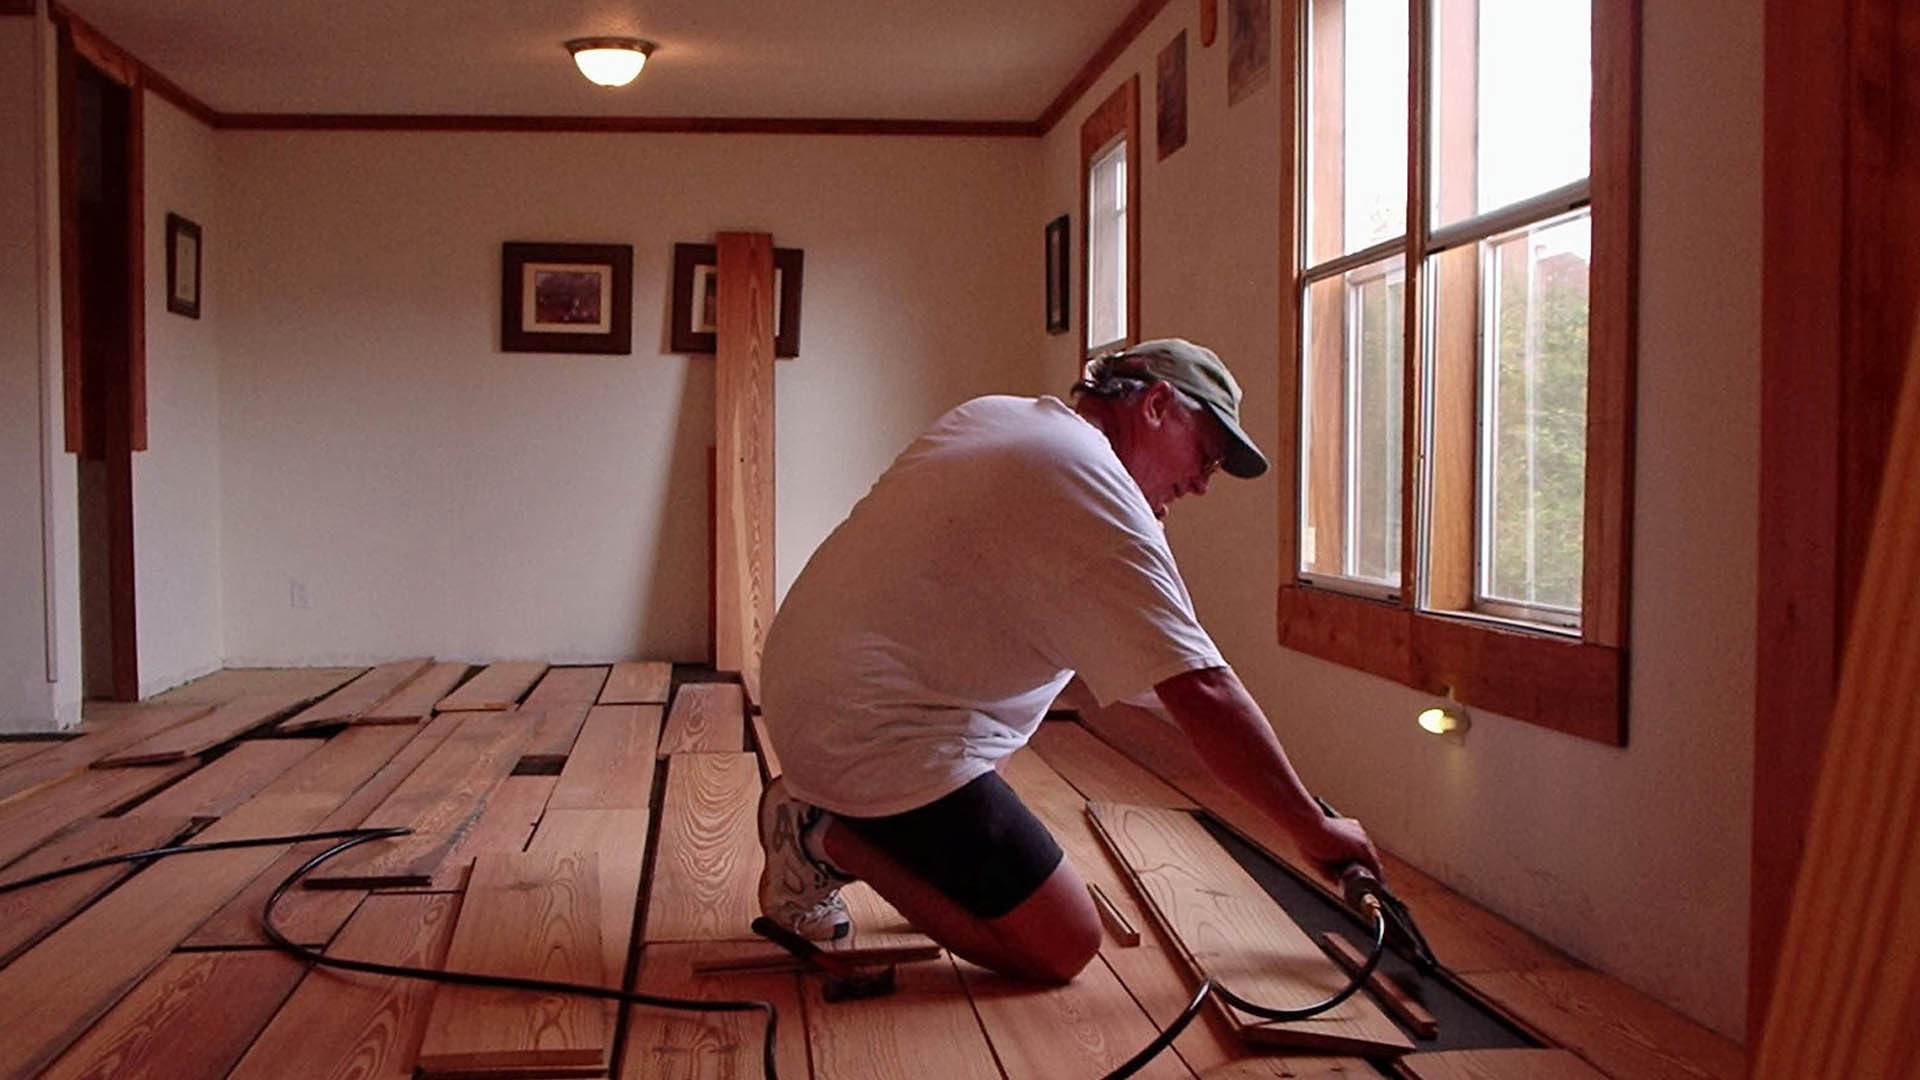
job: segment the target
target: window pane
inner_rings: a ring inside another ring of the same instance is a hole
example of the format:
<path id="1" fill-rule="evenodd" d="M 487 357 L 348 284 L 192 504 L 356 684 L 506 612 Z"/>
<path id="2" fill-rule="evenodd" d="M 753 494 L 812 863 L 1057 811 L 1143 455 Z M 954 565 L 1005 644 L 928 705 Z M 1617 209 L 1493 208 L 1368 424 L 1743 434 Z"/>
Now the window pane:
<path id="1" fill-rule="evenodd" d="M 1406 230 L 1408 0 L 1312 0 L 1310 6 L 1307 147 L 1308 266 L 1400 236 Z"/>
<path id="2" fill-rule="evenodd" d="M 1442 226 L 1578 181 L 1589 173 L 1591 86 L 1591 0 L 1434 0 L 1436 58 L 1433 70 L 1433 221 Z"/>
<path id="3" fill-rule="evenodd" d="M 1404 274 L 1398 257 L 1310 284 L 1305 298 L 1307 315 L 1302 377 L 1302 499 L 1300 530 L 1300 570 L 1305 573 L 1348 578 L 1391 587 L 1400 582 L 1404 360 Z"/>
<path id="4" fill-rule="evenodd" d="M 1126 239 L 1127 191 L 1126 175 L 1127 145 L 1123 138 L 1094 160 L 1089 171 L 1088 265 L 1087 270 L 1088 296 L 1087 347 L 1094 348 L 1124 339 L 1127 325 Z"/>
<path id="5" fill-rule="evenodd" d="M 1481 600 L 1576 614 L 1580 606 L 1583 560 L 1590 216 L 1584 212 L 1486 241 L 1485 355 L 1481 487 L 1480 587 Z"/>

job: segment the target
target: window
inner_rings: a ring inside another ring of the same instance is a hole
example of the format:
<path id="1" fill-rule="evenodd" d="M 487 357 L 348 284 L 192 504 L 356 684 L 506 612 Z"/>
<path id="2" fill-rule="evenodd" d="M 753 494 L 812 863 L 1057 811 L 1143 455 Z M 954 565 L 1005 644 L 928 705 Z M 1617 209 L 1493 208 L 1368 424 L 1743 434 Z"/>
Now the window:
<path id="1" fill-rule="evenodd" d="M 1138 338 L 1139 188 L 1138 76 L 1120 85 L 1083 123 L 1080 136 L 1083 237 L 1083 310 L 1085 317 L 1084 347 L 1088 355 L 1133 342 Z"/>
<path id="2" fill-rule="evenodd" d="M 1289 32 L 1297 59 L 1288 215 L 1296 227 L 1285 308 L 1293 376 L 1282 388 L 1297 467 L 1288 481 L 1295 526 L 1282 537 L 1281 643 L 1492 709 L 1611 742 L 1621 742 L 1629 414 L 1637 11 L 1635 4 L 1584 0 L 1308 0 Z"/>

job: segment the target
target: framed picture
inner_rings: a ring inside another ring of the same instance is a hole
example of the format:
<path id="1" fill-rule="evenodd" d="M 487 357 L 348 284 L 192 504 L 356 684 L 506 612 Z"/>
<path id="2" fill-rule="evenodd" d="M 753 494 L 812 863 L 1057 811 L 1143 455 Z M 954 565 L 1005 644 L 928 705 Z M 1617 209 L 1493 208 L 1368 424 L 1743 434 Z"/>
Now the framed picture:
<path id="1" fill-rule="evenodd" d="M 1271 43 L 1271 0 L 1228 0 L 1228 99 L 1231 106 L 1265 83 L 1270 65 Z"/>
<path id="2" fill-rule="evenodd" d="M 166 241 L 165 246 L 166 270 L 167 310 L 196 320 L 200 317 L 202 228 L 196 223 L 177 214 L 167 213 L 166 218 Z"/>
<path id="3" fill-rule="evenodd" d="M 1186 32 L 1182 29 L 1158 55 L 1156 86 L 1156 142 L 1158 159 L 1163 160 L 1187 143 L 1187 43 Z"/>
<path id="4" fill-rule="evenodd" d="M 502 244 L 501 349 L 506 352 L 535 352 L 631 354 L 632 246 L 509 242 Z"/>
<path id="5" fill-rule="evenodd" d="M 1047 224 L 1045 232 L 1046 310 L 1046 331 L 1052 334 L 1064 333 L 1069 329 L 1068 300 L 1068 284 L 1069 215 L 1062 214 Z"/>
<path id="6" fill-rule="evenodd" d="M 715 245 L 678 243 L 674 247 L 670 351 L 678 353 L 711 354 L 716 351 L 717 310 L 717 257 Z M 803 251 L 799 249 L 774 248 L 774 356 L 782 358 L 798 357 L 799 347 Z"/>

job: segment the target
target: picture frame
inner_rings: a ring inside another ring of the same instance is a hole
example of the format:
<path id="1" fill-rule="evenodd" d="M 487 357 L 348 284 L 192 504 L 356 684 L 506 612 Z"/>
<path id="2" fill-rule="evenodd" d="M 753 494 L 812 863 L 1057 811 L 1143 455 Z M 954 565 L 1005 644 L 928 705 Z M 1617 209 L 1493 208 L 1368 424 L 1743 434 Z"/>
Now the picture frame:
<path id="1" fill-rule="evenodd" d="M 1156 136 L 1157 160 L 1164 160 L 1186 144 L 1188 131 L 1187 38 L 1183 28 L 1158 55 L 1156 75 Z"/>
<path id="2" fill-rule="evenodd" d="M 669 343 L 671 353 L 710 354 L 716 352 L 717 245 L 678 243 L 674 244 Z M 799 355 L 801 301 L 804 260 L 802 249 L 778 248 L 773 249 L 775 317 L 774 357 L 790 359 Z"/>
<path id="3" fill-rule="evenodd" d="M 632 245 L 531 242 L 504 242 L 501 259 L 501 352 L 630 354 L 633 288 Z"/>
<path id="4" fill-rule="evenodd" d="M 178 214 L 169 212 L 166 216 L 165 250 L 167 311 L 195 319 L 200 319 L 201 299 L 202 231 L 199 224 Z"/>
<path id="5" fill-rule="evenodd" d="M 1046 276 L 1045 299 L 1046 331 L 1051 334 L 1065 333 L 1069 329 L 1068 292 L 1070 215 L 1063 213 L 1048 223 L 1045 230 L 1045 272 Z"/>
<path id="6" fill-rule="evenodd" d="M 1266 83 L 1270 67 L 1271 47 L 1271 0 L 1228 0 L 1228 68 L 1227 73 L 1229 106 L 1237 104 L 1252 92 Z"/>

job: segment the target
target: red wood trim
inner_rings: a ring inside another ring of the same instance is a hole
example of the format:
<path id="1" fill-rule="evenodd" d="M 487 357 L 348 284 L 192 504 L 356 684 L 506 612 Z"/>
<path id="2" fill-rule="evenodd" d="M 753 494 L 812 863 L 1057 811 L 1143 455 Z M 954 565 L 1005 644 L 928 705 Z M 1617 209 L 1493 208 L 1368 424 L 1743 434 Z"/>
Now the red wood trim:
<path id="1" fill-rule="evenodd" d="M 1046 135 L 1088 91 L 1113 63 L 1139 36 L 1166 5 L 1167 0 L 1140 0 L 1135 6 L 1032 124 L 1036 134 Z"/>
<path id="2" fill-rule="evenodd" d="M 144 170 L 144 95 L 137 84 L 129 88 L 128 98 L 127 163 L 127 261 L 126 265 L 128 408 L 127 421 L 130 450 L 136 452 L 148 449 L 146 369 L 146 250 Z"/>
<path id="3" fill-rule="evenodd" d="M 1303 4 L 1281 7 L 1276 61 L 1287 75 L 1279 80 L 1279 150 L 1280 294 L 1278 306 L 1277 433 L 1271 450 L 1271 468 L 1279 517 L 1277 551 L 1280 582 L 1295 581 L 1299 563 L 1299 441 L 1301 369 L 1299 204 L 1304 156 L 1300 147 L 1302 127 L 1298 72 L 1304 70 Z"/>
<path id="4" fill-rule="evenodd" d="M 1554 636 L 1507 630 L 1467 620 L 1407 610 L 1390 603 L 1295 584 L 1279 590 L 1280 645 L 1437 695 L 1450 695 L 1460 703 L 1610 745 L 1625 745 L 1626 670 L 1624 650 Z"/>
<path id="5" fill-rule="evenodd" d="M 78 138 L 76 87 L 78 56 L 74 49 L 69 25 L 61 24 L 57 27 L 57 110 L 59 130 L 58 167 L 61 266 L 60 279 L 65 452 L 84 455 L 86 449 L 83 336 L 84 318 L 80 271 L 78 164 L 75 150 Z"/>
<path id="6" fill-rule="evenodd" d="M 1640 71 L 1640 0 L 1618 0 L 1593 5 L 1592 211 L 1593 221 L 1590 302 L 1582 626 L 1585 639 L 1596 644 L 1621 646 L 1627 643 L 1633 460 L 1633 408 L 1636 378 Z"/>
<path id="7" fill-rule="evenodd" d="M 180 87 L 170 79 L 145 64 L 140 64 L 141 82 L 146 88 L 208 127 L 222 127 L 224 119 L 223 115 Z"/>
<path id="8" fill-rule="evenodd" d="M 234 130 L 539 132 L 938 136 L 953 137 L 1035 137 L 1043 133 L 1034 122 L 847 118 L 676 117 L 619 116 L 591 117 L 442 115 L 220 113 L 214 126 Z"/>
<path id="9" fill-rule="evenodd" d="M 127 87 L 146 87 L 210 127 L 219 126 L 220 114 L 108 38 L 89 23 L 56 0 L 49 0 L 49 15 L 56 23 L 72 33 L 76 46 L 87 59 Z"/>
<path id="10" fill-rule="evenodd" d="M 1081 267 L 1082 355 L 1088 354 L 1084 330 L 1091 315 L 1089 274 L 1091 209 L 1088 203 L 1089 168 L 1095 155 L 1118 137 L 1126 138 L 1128 199 L 1127 218 L 1127 319 L 1125 343 L 1139 341 L 1140 257 L 1140 187 L 1141 157 L 1139 117 L 1139 77 L 1135 74 L 1119 85 L 1082 123 L 1079 140 L 1080 155 Z"/>
<path id="11" fill-rule="evenodd" d="M 1209 47 L 1216 41 L 1218 22 L 1218 0 L 1199 0 L 1199 38 L 1202 47 Z"/>

